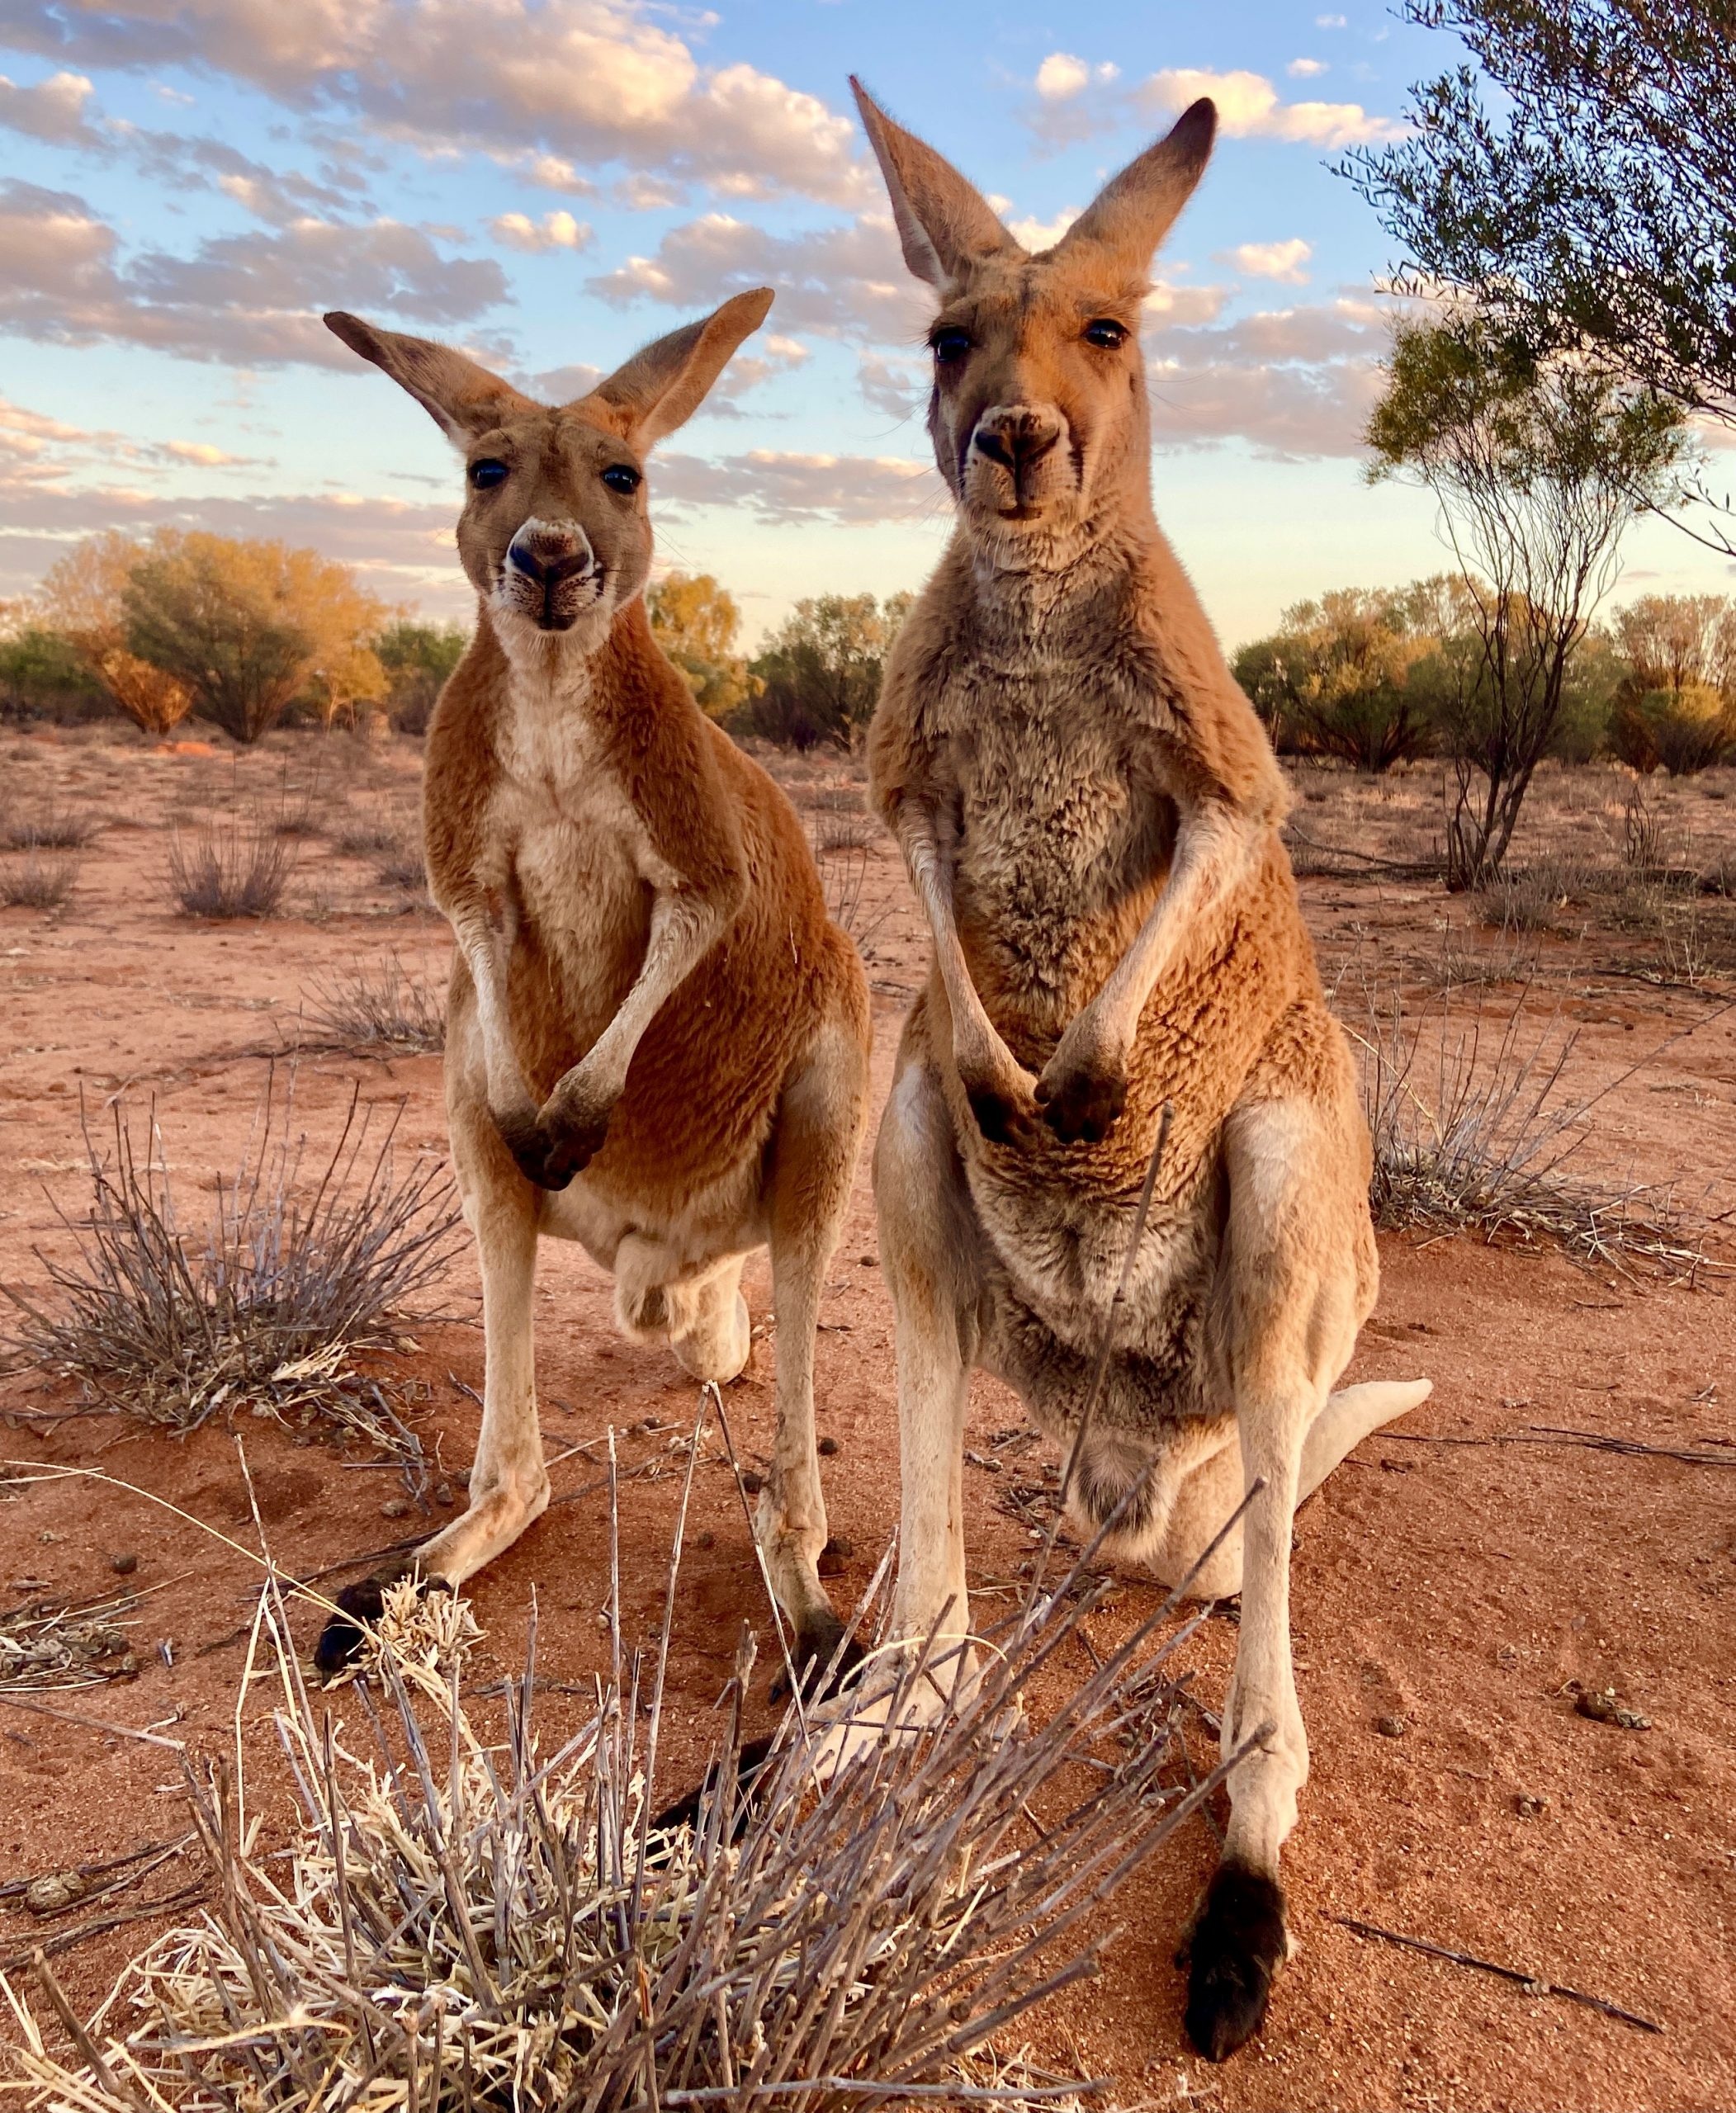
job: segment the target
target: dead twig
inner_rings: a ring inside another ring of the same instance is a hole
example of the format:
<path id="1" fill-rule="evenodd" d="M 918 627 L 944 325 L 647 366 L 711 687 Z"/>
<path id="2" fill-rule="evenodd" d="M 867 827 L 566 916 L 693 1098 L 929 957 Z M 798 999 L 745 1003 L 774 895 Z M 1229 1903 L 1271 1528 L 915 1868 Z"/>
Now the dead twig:
<path id="1" fill-rule="evenodd" d="M 180 1752 L 185 1751 L 185 1742 L 158 1733 L 114 1723 L 99 1718 L 51 1707 L 32 1698 L 0 1689 L 0 1703 L 84 1728 L 134 1739 Z"/>
<path id="2" fill-rule="evenodd" d="M 0 1958 L 0 1974 L 12 1974 L 31 1965 L 37 1956 L 57 1956 L 89 1940 L 134 1923 L 190 1907 L 205 1897 L 206 1888 L 202 1881 L 196 1881 L 173 1892 L 59 1931 L 25 1950 Z"/>
<path id="3" fill-rule="evenodd" d="M 1666 2027 L 1658 2022 L 1596 1996 L 1457 1950 L 1385 1929 L 1356 1918 L 1335 1915 L 1327 1917 L 1365 1938 L 1382 1940 L 1445 1961 L 1482 1971 L 1513 1983 L 1531 1993 L 1557 1995 L 1653 2034 L 1663 2035 Z"/>
<path id="4" fill-rule="evenodd" d="M 1473 1446 L 1508 1444 L 1530 1444 L 1611 1451 L 1624 1455 L 1672 1459 L 1686 1464 L 1736 1468 L 1736 1456 L 1654 1445 L 1606 1435 L 1534 1425 L 1523 1431 L 1492 1433 L 1478 1437 L 1382 1430 L 1377 1435 L 1380 1443 L 1398 1442 L 1431 1444 Z"/>

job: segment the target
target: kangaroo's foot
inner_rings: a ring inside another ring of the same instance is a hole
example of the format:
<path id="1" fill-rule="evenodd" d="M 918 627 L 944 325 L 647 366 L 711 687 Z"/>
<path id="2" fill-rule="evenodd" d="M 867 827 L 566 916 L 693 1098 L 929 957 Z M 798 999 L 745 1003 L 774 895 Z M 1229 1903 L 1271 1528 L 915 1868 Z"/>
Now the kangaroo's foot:
<path id="1" fill-rule="evenodd" d="M 1227 1857 L 1213 1874 L 1184 1954 L 1190 1974 L 1185 2020 L 1188 2037 L 1200 2054 L 1214 2063 L 1224 2061 L 1259 2030 L 1265 2015 L 1272 1981 L 1289 1952 L 1284 1896 L 1277 1881 Z"/>

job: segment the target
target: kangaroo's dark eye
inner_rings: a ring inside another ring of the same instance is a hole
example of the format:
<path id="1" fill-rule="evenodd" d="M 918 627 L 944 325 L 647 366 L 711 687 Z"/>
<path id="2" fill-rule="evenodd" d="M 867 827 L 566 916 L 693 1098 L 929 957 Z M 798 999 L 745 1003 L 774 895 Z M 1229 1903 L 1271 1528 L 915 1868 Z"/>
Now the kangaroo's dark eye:
<path id="1" fill-rule="evenodd" d="M 936 331 L 930 338 L 930 347 L 938 364 L 950 365 L 962 361 L 972 348 L 972 340 L 968 333 L 961 328 L 946 328 Z"/>
<path id="2" fill-rule="evenodd" d="M 641 473 L 630 466 L 622 464 L 608 466 L 601 472 L 602 480 L 610 489 L 622 494 L 629 494 L 637 489 L 642 481 Z"/>
<path id="3" fill-rule="evenodd" d="M 1100 349 L 1111 351 L 1119 348 L 1126 341 L 1129 333 L 1126 326 L 1112 318 L 1095 318 L 1086 324 L 1082 333 L 1086 342 Z"/>
<path id="4" fill-rule="evenodd" d="M 494 489 L 504 482 L 510 474 L 507 463 L 494 458 L 482 458 L 472 463 L 469 470 L 469 480 L 474 488 L 483 490 Z"/>

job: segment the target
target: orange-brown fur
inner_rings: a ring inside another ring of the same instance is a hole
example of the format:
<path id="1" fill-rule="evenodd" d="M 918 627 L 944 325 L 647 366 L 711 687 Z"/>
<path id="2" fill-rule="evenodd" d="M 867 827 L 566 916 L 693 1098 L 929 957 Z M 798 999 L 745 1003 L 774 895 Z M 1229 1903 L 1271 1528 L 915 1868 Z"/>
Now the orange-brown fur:
<path id="1" fill-rule="evenodd" d="M 954 538 L 891 654 L 868 745 L 873 800 L 904 851 L 935 942 L 929 985 L 909 1019 L 874 1160 L 883 1260 L 896 1310 L 903 1493 L 896 1627 L 906 1638 L 969 1633 L 958 1468 L 971 1368 L 995 1371 L 1070 1449 L 1066 1484 L 1076 1531 L 1202 1595 L 1243 1595 L 1236 1672 L 1223 1714 L 1226 1752 L 1246 1744 L 1225 1850 L 1195 1940 L 1188 2030 L 1218 2059 L 1256 2029 L 1284 1941 L 1277 1864 L 1308 1766 L 1288 1643 L 1289 1552 L 1294 1507 L 1367 1431 L 1416 1404 L 1426 1385 L 1333 1389 L 1375 1297 L 1378 1269 L 1366 1196 L 1370 1153 L 1346 1040 L 1327 1009 L 1280 831 L 1288 799 L 1272 751 L 1151 510 L 1148 415 L 1137 324 L 1152 252 L 1204 168 L 1214 121 L 1204 103 L 1113 182 L 1055 248 L 1029 256 L 961 176 L 859 94 L 910 267 L 936 291 L 929 434 L 960 515 Z M 1137 1199 L 1169 1109 L 1169 1126 L 1141 1242 L 1129 1256 Z M 1213 1548 L 1246 1491 L 1246 1513 Z"/>
<path id="2" fill-rule="evenodd" d="M 693 889 L 740 904 L 725 932 L 661 1008 L 640 1042 L 603 1143 L 585 1170 L 593 1186 L 658 1215 L 679 1210 L 694 1190 L 721 1177 L 764 1142 L 780 1083 L 802 1040 L 843 994 L 864 1040 L 868 1032 L 865 990 L 851 943 L 828 919 L 822 890 L 800 820 L 776 783 L 695 707 L 686 683 L 652 640 L 641 601 L 617 617 L 600 655 L 590 706 L 605 756 L 656 849 Z M 425 778 L 426 848 L 432 890 L 442 905 L 511 889 L 511 847 L 487 828 L 496 771 L 490 721 L 502 707 L 499 642 L 483 632 L 446 688 L 429 728 Z M 589 1048 L 626 995 L 636 964 L 631 948 L 617 955 L 612 981 L 593 1003 L 565 990 L 536 923 L 522 924 L 510 962 L 509 988 L 513 1047 L 538 1104 Z"/>
<path id="3" fill-rule="evenodd" d="M 448 1009 L 446 1080 L 452 1158 L 480 1260 L 486 1347 L 483 1421 L 466 1512 L 417 1553 L 422 1570 L 460 1582 L 521 1534 L 547 1502 L 533 1380 L 532 1283 L 539 1236 L 576 1239 L 615 1274 L 617 1318 L 636 1339 L 662 1338 L 696 1378 L 724 1383 L 742 1369 L 750 1342 L 739 1279 L 749 1250 L 770 1245 L 777 1327 L 778 1430 L 758 1526 L 775 1591 L 795 1624 L 797 1658 L 826 1659 L 841 1632 L 816 1575 L 826 1530 L 813 1431 L 812 1359 L 819 1291 L 848 1198 L 862 1126 L 870 1023 L 864 979 L 853 946 L 831 923 L 799 821 L 782 792 L 699 710 L 686 683 L 653 641 L 642 598 L 652 555 L 643 465 L 649 446 L 688 417 L 770 299 L 754 293 L 656 343 L 574 404 L 540 406 L 451 350 L 337 315 L 331 327 L 422 401 L 466 456 L 466 495 L 456 541 L 479 598 L 476 634 L 438 703 L 428 741 L 423 815 L 429 886 L 457 939 Z"/>

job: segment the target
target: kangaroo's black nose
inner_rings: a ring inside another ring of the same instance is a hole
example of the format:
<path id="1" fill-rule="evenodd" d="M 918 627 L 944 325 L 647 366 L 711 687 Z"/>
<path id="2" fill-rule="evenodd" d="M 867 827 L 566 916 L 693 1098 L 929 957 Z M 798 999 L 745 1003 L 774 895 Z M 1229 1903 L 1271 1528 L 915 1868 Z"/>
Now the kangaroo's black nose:
<path id="1" fill-rule="evenodd" d="M 979 452 L 1010 471 L 1016 477 L 1053 448 L 1059 437 L 1059 427 L 1023 415 L 981 423 L 973 435 L 973 445 Z"/>
<path id="2" fill-rule="evenodd" d="M 588 569 L 593 562 L 593 552 L 584 538 L 542 531 L 522 532 L 512 541 L 506 556 L 509 565 L 545 590 Z"/>

